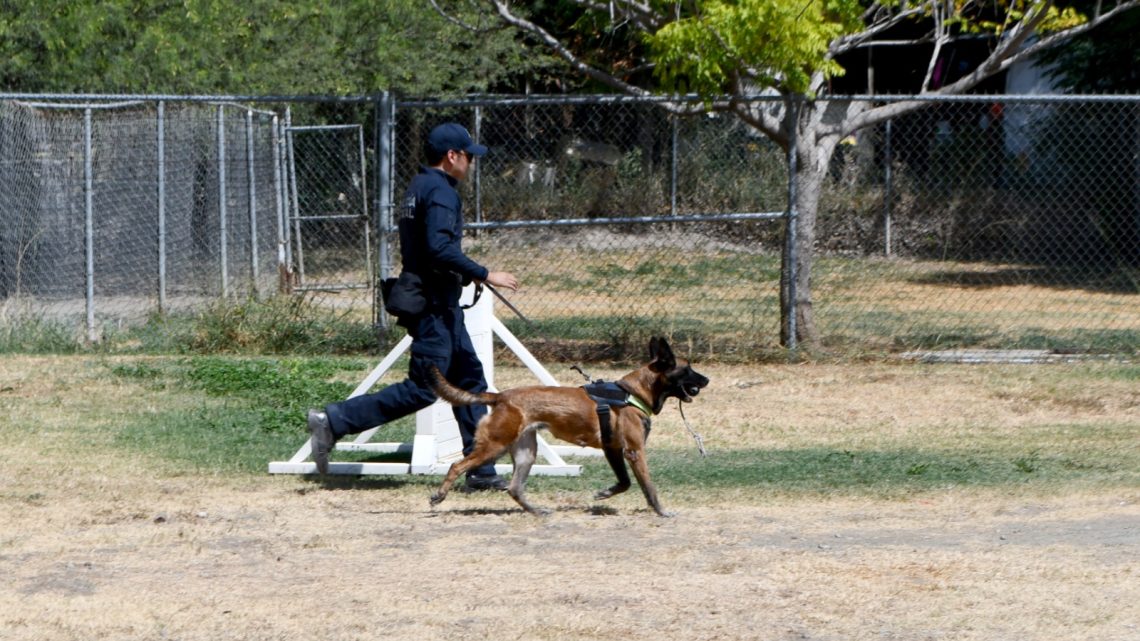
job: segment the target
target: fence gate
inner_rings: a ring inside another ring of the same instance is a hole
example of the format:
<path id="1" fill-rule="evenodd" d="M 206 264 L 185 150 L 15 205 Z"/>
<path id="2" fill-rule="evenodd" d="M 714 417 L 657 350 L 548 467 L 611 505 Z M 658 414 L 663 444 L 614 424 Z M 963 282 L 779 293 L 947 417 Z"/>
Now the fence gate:
<path id="1" fill-rule="evenodd" d="M 334 126 L 286 126 L 287 153 L 291 210 L 287 261 L 294 269 L 295 291 L 344 292 L 359 290 L 370 297 L 374 282 L 366 178 L 366 167 L 363 126 L 359 125 L 338 125 Z"/>

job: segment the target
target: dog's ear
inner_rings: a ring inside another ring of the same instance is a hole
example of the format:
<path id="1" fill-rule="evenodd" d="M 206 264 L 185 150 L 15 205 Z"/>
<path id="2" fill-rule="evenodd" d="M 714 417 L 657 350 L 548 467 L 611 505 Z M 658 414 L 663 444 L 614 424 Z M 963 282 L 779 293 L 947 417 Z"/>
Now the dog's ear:
<path id="1" fill-rule="evenodd" d="M 652 337 L 649 345 L 650 359 L 650 367 L 653 371 L 664 372 L 671 370 L 676 366 L 676 359 L 669 345 L 664 337 Z"/>

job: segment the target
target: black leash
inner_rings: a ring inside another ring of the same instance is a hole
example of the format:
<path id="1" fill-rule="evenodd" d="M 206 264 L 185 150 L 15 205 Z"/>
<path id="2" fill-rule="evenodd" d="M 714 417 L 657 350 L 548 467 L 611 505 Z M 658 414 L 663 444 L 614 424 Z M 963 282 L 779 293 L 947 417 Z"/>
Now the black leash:
<path id="1" fill-rule="evenodd" d="M 703 439 L 699 433 L 698 433 L 692 428 L 684 415 L 683 408 L 683 402 L 678 398 L 678 410 L 685 426 L 688 431 L 694 439 L 699 452 L 703 457 L 707 456 L 707 452 L 704 446 Z"/>
<path id="2" fill-rule="evenodd" d="M 489 290 L 517 316 L 522 320 L 533 330 L 537 333 L 540 333 L 537 326 L 517 308 L 494 287 L 488 283 L 484 282 L 483 285 Z M 579 363 L 576 363 L 569 368 L 576 371 L 584 377 L 588 383 L 593 381 L 588 373 L 584 371 Z M 571 360 L 563 353 L 559 349 L 555 348 L 559 356 L 565 363 Z"/>

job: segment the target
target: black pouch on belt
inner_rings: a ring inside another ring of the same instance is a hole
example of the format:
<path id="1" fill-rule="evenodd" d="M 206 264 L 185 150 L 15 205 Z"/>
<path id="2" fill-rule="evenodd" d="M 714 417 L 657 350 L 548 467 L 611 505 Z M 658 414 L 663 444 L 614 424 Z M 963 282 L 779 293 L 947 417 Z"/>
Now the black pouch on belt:
<path id="1" fill-rule="evenodd" d="M 404 270 L 397 278 L 386 278 L 381 284 L 381 292 L 383 297 L 385 310 L 398 318 L 409 318 L 421 315 L 427 307 L 427 303 L 422 280 L 418 275 Z"/>

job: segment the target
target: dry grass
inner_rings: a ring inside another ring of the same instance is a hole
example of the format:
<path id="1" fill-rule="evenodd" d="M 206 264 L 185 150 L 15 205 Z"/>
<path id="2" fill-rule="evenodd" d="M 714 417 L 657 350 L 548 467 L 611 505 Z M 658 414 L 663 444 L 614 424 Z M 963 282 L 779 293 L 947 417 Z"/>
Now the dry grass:
<path id="1" fill-rule="evenodd" d="M 922 318 L 926 315 L 950 315 L 966 320 L 974 317 L 973 324 L 998 332 L 1015 333 L 1029 328 L 1051 331 L 1069 330 L 1078 327 L 1086 330 L 1127 329 L 1140 327 L 1140 309 L 1134 292 L 1095 291 L 1081 286 L 1027 282 L 1027 277 L 1016 273 L 1030 269 L 1019 265 L 979 263 L 949 263 L 898 260 L 878 263 L 868 260 L 884 272 L 867 271 L 854 262 L 848 267 L 839 269 L 816 290 L 817 300 L 821 306 L 835 305 L 846 310 L 872 310 Z"/>
<path id="2" fill-rule="evenodd" d="M 116 425 L 171 402 L 193 407 L 193 396 L 154 395 L 137 382 L 116 380 L 99 359 L 6 357 L 0 364 L 0 411 L 13 420 L 0 427 L 0 556 L 6 579 L 0 590 L 0 637 L 9 641 L 123 640 L 508 638 L 513 639 L 758 639 L 1135 640 L 1140 635 L 1140 482 L 1076 488 L 947 488 L 889 500 L 856 494 L 807 497 L 744 487 L 708 493 L 661 487 L 662 499 L 681 515 L 668 521 L 654 517 L 636 491 L 599 505 L 582 495 L 546 490 L 535 480 L 531 498 L 559 509 L 546 520 L 522 515 L 505 495 L 454 495 L 437 511 L 428 510 L 426 485 L 397 478 L 340 483 L 326 488 L 304 478 L 198 474 L 114 447 Z M 1133 379 L 1093 375 L 1098 365 L 1049 366 L 817 365 L 700 368 L 715 382 L 686 412 L 712 449 L 869 448 L 1002 444 L 1032 434 L 1038 444 L 1068 447 L 1109 424 L 1132 435 L 1118 447 L 1140 447 L 1140 393 Z M 656 421 L 650 449 L 692 447 L 672 406 Z M 497 367 L 501 387 L 532 380 L 517 368 Z"/>

